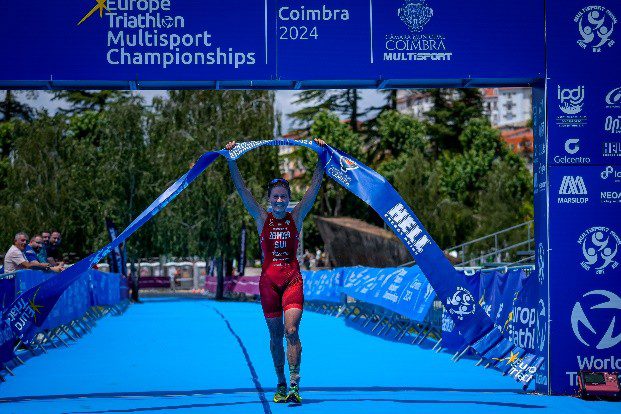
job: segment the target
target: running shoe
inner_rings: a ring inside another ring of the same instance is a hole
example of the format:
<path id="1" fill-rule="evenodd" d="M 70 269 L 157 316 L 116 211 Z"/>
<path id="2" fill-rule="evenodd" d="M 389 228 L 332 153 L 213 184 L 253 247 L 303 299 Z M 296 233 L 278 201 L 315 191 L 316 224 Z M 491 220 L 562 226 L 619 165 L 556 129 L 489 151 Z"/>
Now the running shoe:
<path id="1" fill-rule="evenodd" d="M 292 384 L 286 400 L 289 403 L 298 403 L 298 404 L 302 402 L 302 399 L 299 393 L 299 386 L 296 384 Z"/>
<path id="2" fill-rule="evenodd" d="M 273 401 L 276 403 L 282 403 L 286 402 L 288 397 L 287 392 L 287 388 L 286 384 L 279 384 L 277 387 L 276 393 L 274 394 Z"/>

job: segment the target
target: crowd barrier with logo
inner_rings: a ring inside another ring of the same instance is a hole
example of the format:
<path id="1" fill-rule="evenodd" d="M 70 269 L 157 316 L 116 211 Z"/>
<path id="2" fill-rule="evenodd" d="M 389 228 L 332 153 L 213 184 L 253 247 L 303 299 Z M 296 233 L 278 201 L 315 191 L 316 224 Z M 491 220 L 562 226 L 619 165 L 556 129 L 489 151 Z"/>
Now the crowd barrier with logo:
<path id="1" fill-rule="evenodd" d="M 85 272 L 65 290 L 43 323 L 29 340 L 24 339 L 18 343 L 2 340 L 3 345 L 0 349 L 0 366 L 12 374 L 8 362 L 16 359 L 23 363 L 21 358 L 14 352 L 19 345 L 35 354 L 35 349 L 41 349 L 43 353 L 47 344 L 54 344 L 55 339 L 66 344 L 67 339 L 74 340 L 91 327 L 89 323 L 111 309 L 120 310 L 119 306 L 128 300 L 128 287 L 125 279 L 116 273 L 105 273 L 92 269 Z M 57 276 L 57 273 L 27 270 L 22 270 L 3 276 L 0 280 L 0 310 L 3 312 L 19 294 Z M 10 338 L 10 328 L 3 322 L 0 327 L 0 337 Z M 25 304 L 36 314 L 38 310 L 35 297 L 34 302 Z M 0 380 L 4 377 L 0 373 Z"/>
<path id="2" fill-rule="evenodd" d="M 464 285 L 468 287 L 471 292 L 477 292 L 476 299 L 490 317 L 494 320 L 496 328 L 508 334 L 514 344 L 527 351 L 534 352 L 543 348 L 545 344 L 547 319 L 546 310 L 538 295 L 538 286 L 537 276 L 532 271 L 532 266 L 518 268 L 468 271 L 462 272 Z M 453 351 L 463 350 L 466 346 L 455 328 L 451 314 L 444 310 L 442 320 L 442 346 L 446 349 Z"/>

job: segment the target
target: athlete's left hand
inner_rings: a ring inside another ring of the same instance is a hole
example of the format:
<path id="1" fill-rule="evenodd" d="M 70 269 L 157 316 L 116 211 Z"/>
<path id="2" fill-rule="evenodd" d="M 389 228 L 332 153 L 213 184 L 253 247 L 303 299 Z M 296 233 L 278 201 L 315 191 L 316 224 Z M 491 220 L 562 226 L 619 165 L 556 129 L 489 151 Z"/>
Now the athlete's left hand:
<path id="1" fill-rule="evenodd" d="M 325 146 L 326 146 L 325 140 L 324 142 L 322 139 L 316 138 L 315 137 L 314 142 L 320 146 L 324 147 Z"/>

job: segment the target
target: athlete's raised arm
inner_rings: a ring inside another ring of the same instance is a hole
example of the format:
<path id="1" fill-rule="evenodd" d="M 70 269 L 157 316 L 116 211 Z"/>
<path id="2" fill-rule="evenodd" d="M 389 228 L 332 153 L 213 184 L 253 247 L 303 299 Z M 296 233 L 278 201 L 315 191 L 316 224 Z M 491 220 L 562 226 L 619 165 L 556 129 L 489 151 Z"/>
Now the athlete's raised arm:
<path id="1" fill-rule="evenodd" d="M 311 210 L 322 183 L 324 168 L 323 164 L 320 158 L 319 158 L 309 187 L 300 202 L 295 207 L 292 212 L 292 216 L 299 231 L 300 230 L 304 219 L 309 212 Z M 324 141 L 316 138 L 314 141 L 320 146 L 324 146 L 326 145 Z"/>
<path id="2" fill-rule="evenodd" d="M 232 179 L 242 200 L 243 203 L 250 214 L 255 220 L 258 227 L 262 228 L 262 224 L 267 216 L 267 213 L 263 207 L 261 207 L 245 184 L 239 170 L 235 160 L 229 160 L 228 163 Z M 236 141 L 231 141 L 224 147 L 228 150 L 231 150 L 236 145 Z"/>

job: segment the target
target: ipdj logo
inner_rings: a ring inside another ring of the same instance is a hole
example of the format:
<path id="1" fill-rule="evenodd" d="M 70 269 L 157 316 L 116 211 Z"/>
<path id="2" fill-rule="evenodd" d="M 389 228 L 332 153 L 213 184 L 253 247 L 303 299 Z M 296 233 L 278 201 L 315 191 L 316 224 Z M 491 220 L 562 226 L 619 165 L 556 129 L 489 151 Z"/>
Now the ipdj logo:
<path id="1" fill-rule="evenodd" d="M 584 102 L 584 86 L 579 86 L 575 89 L 563 88 L 558 84 L 557 91 L 557 95 L 559 102 L 559 108 L 565 113 L 569 115 L 573 115 L 581 112 Z"/>
<path id="2" fill-rule="evenodd" d="M 559 190 L 559 194 L 564 195 L 585 195 L 588 193 L 583 178 L 580 176 L 564 176 Z"/>
<path id="3" fill-rule="evenodd" d="M 454 295 L 446 300 L 446 308 L 450 314 L 460 320 L 464 320 L 464 316 L 471 315 L 475 313 L 475 300 L 473 295 L 466 289 L 462 287 L 458 287 Z"/>
<path id="4" fill-rule="evenodd" d="M 614 260 L 621 244 L 621 240 L 614 231 L 606 227 L 592 227 L 582 233 L 577 242 L 581 247 L 582 253 L 585 260 L 580 265 L 587 271 L 594 267 L 596 274 L 604 274 L 608 267 L 615 269 L 619 263 Z"/>
<path id="5" fill-rule="evenodd" d="M 597 342 L 595 348 L 600 350 L 612 348 L 621 342 L 621 333 L 614 334 L 615 328 L 616 317 L 621 315 L 621 298 L 614 293 L 606 290 L 593 290 L 583 295 L 583 298 L 596 295 L 603 297 L 606 301 L 601 302 L 589 308 L 589 317 L 585 312 L 583 307 L 580 301 L 576 302 L 571 313 L 571 324 L 573 332 L 578 340 L 585 346 L 590 347 L 592 343 Z M 598 333 L 593 326 L 592 322 L 595 317 L 595 313 L 603 313 L 601 310 L 612 309 L 616 315 L 612 316 L 610 323 L 604 334 Z M 585 339 L 581 332 L 580 326 L 584 326 L 593 335 L 589 335 L 589 340 Z"/>
<path id="6" fill-rule="evenodd" d="M 621 108 L 621 87 L 618 87 L 613 89 L 607 94 L 605 99 L 607 108 Z"/>
<path id="7" fill-rule="evenodd" d="M 537 258 L 538 276 L 538 280 L 540 284 L 544 284 L 543 283 L 545 279 L 545 252 L 544 247 L 542 243 L 539 243 L 537 251 Z"/>
<path id="8" fill-rule="evenodd" d="M 620 115 L 616 117 L 611 116 L 607 116 L 605 120 L 605 130 L 610 133 L 619 134 L 621 133 L 621 115 Z"/>
<path id="9" fill-rule="evenodd" d="M 604 46 L 612 47 L 615 42 L 612 37 L 617 19 L 611 11 L 602 6 L 589 6 L 584 8 L 575 16 L 574 20 L 578 25 L 578 29 L 581 39 L 576 42 L 584 49 L 590 47 L 593 52 L 601 52 Z"/>
<path id="10" fill-rule="evenodd" d="M 407 26 L 411 32 L 416 33 L 421 32 L 426 24 L 428 23 L 433 15 L 433 9 L 425 4 L 426 0 L 408 0 L 404 6 L 398 9 L 398 16 Z"/>

